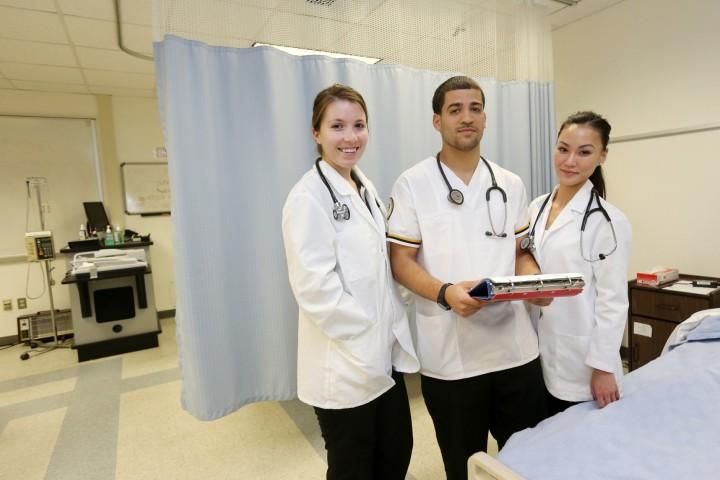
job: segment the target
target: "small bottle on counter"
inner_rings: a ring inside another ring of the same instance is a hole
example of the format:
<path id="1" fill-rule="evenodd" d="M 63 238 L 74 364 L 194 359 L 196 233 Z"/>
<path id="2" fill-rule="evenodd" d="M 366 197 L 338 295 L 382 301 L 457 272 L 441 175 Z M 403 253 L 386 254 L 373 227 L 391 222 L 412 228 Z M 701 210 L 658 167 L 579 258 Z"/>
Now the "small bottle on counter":
<path id="1" fill-rule="evenodd" d="M 124 243 L 124 233 L 118 224 L 114 225 L 114 241 L 116 245 L 120 245 Z"/>
<path id="2" fill-rule="evenodd" d="M 115 243 L 112 230 L 110 226 L 111 225 L 107 225 L 105 233 L 105 237 L 104 240 L 105 246 L 113 246 L 116 244 Z"/>
<path id="3" fill-rule="evenodd" d="M 78 235 L 80 240 L 84 240 L 88 238 L 88 237 L 85 224 L 81 224 L 79 229 L 79 233 Z"/>

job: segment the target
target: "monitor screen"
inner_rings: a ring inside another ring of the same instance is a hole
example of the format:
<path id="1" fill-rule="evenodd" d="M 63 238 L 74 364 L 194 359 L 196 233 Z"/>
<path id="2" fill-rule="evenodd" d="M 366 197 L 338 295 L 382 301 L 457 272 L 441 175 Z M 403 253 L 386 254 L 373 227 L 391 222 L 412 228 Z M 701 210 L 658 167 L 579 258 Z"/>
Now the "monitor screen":
<path id="1" fill-rule="evenodd" d="M 106 228 L 110 223 L 102 202 L 84 202 L 83 204 L 87 218 L 88 228 L 88 235 L 94 231 L 99 232 L 104 232 Z"/>

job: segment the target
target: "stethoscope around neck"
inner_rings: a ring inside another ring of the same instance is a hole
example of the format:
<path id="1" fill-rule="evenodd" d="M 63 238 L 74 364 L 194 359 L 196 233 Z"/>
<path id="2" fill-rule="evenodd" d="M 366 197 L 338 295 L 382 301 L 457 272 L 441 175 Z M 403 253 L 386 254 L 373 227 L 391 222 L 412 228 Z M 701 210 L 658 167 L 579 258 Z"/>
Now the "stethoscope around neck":
<path id="1" fill-rule="evenodd" d="M 350 210 L 346 203 L 340 203 L 328 181 L 321 169 L 320 166 L 321 157 L 318 157 L 315 162 L 316 169 L 322 181 L 326 187 L 333 201 L 333 211 L 332 209 L 333 218 L 337 221 L 346 221 L 350 219 Z M 365 186 L 355 172 L 351 170 L 351 178 L 358 186 L 358 190 L 360 190 Z M 375 197 L 373 197 L 378 208 L 382 211 L 379 203 Z M 369 210 L 371 210 L 366 197 L 363 198 Z M 365 188 L 365 192 L 367 193 L 367 188 Z"/>
<path id="2" fill-rule="evenodd" d="M 485 235 L 490 237 L 507 238 L 507 233 L 505 232 L 507 221 L 507 193 L 497 184 L 494 172 L 489 163 L 484 157 L 479 156 L 489 171 L 491 178 L 491 186 L 487 189 L 485 194 L 487 210 L 491 231 L 486 231 Z M 495 228 L 491 211 L 490 204 L 491 195 L 493 191 L 497 191 L 502 197 L 504 208 L 503 226 L 499 234 Z M 447 197 L 450 202 L 458 206 L 464 204 L 464 196 L 461 191 L 452 187 L 443 170 L 438 153 L 436 157 L 437 166 L 447 187 L 449 192 Z"/>
<path id="3" fill-rule="evenodd" d="M 584 213 L 580 231 L 580 250 L 582 258 L 588 262 L 594 262 L 604 260 L 613 253 L 615 252 L 618 246 L 615 230 L 611 219 L 608 213 L 601 203 L 599 193 L 594 187 L 591 191 L 589 200 Z M 598 254 L 598 258 L 587 258 L 585 255 L 583 240 L 585 230 L 588 220 L 593 213 L 601 213 L 610 226 L 614 244 L 612 249 L 608 252 Z M 537 224 L 544 210 L 553 194 L 551 192 L 544 200 L 536 217 L 530 232 L 527 237 L 522 239 L 520 245 L 521 250 L 525 251 L 529 251 L 534 254 L 536 250 L 535 239 L 535 232 Z M 593 200 L 596 200 L 597 207 L 591 209 Z"/>

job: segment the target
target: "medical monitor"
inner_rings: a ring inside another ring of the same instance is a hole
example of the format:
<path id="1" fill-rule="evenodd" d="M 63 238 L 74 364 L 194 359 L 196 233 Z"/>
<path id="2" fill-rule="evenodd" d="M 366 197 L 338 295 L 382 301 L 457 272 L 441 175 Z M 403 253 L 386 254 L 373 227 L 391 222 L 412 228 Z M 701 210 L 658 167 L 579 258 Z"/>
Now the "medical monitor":
<path id="1" fill-rule="evenodd" d="M 90 234 L 93 230 L 97 232 L 104 232 L 106 228 L 110 223 L 102 202 L 83 202 L 87 220 L 88 232 Z"/>

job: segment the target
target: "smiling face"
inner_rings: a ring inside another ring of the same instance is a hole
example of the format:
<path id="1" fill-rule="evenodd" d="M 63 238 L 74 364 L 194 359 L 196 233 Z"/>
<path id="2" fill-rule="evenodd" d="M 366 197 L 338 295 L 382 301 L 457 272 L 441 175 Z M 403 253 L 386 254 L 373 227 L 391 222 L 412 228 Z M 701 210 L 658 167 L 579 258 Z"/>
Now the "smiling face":
<path id="1" fill-rule="evenodd" d="M 349 178 L 351 169 L 361 158 L 368 140 L 367 118 L 360 104 L 346 100 L 338 99 L 328 105 L 321 119 L 318 129 L 313 128 L 312 133 L 315 140 L 321 148 L 323 159 L 345 177 Z"/>
<path id="2" fill-rule="evenodd" d="M 460 89 L 446 92 L 441 112 L 433 115 L 433 125 L 441 134 L 444 145 L 461 151 L 470 151 L 478 147 L 485 128 L 486 119 L 484 108 L 482 92 L 477 89 Z"/>
<path id="3" fill-rule="evenodd" d="M 554 153 L 554 161 L 555 171 L 561 186 L 580 188 L 596 169 L 600 165 L 605 161 L 607 154 L 607 149 L 603 146 L 600 134 L 591 126 L 584 124 L 569 124 L 559 134 Z"/>

